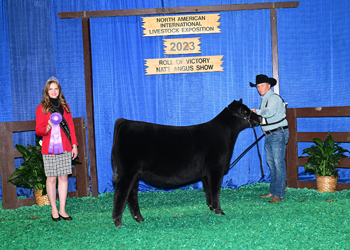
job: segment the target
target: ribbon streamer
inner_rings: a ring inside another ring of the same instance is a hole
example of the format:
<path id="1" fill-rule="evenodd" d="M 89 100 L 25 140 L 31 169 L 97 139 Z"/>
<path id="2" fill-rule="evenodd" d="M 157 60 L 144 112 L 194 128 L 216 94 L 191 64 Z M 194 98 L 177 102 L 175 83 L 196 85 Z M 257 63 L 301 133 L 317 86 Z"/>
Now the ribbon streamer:
<path id="1" fill-rule="evenodd" d="M 49 148 L 48 153 L 59 154 L 59 153 L 63 153 L 62 138 L 61 139 L 60 125 L 59 125 L 62 120 L 62 117 L 60 113 L 54 112 L 56 113 L 52 113 L 50 117 L 50 120 L 52 124 L 51 134 Z"/>

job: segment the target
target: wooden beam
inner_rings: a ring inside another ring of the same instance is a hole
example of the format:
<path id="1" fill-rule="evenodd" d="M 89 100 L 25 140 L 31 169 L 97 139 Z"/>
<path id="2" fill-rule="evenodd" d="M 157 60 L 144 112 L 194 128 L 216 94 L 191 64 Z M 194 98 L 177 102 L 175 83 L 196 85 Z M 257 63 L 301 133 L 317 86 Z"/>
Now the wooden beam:
<path id="1" fill-rule="evenodd" d="M 277 26 L 277 13 L 276 9 L 270 9 L 271 29 L 271 36 L 272 56 L 272 62 L 273 74 L 273 78 L 275 78 L 277 82 L 277 83 L 274 87 L 274 92 L 278 94 L 280 94 L 279 81 L 279 70 L 278 51 L 278 45 Z"/>
<path id="2" fill-rule="evenodd" d="M 89 18 L 83 18 L 82 21 L 83 45 L 84 57 L 85 86 L 86 96 L 86 106 L 87 124 L 89 152 L 90 168 L 92 196 L 97 198 L 98 194 L 98 182 L 97 175 L 96 156 L 95 143 L 94 120 L 93 93 L 92 65 L 91 48 L 90 25 Z"/>
<path id="3" fill-rule="evenodd" d="M 35 121 L 19 121 L 17 122 L 12 122 L 12 130 L 13 132 L 17 132 L 32 131 L 33 126 L 35 129 Z"/>
<path id="4" fill-rule="evenodd" d="M 287 8 L 297 8 L 300 1 L 292 1 L 288 2 L 276 2 L 262 3 L 240 4 L 221 5 L 201 6 L 176 7 L 162 8 L 156 8 L 134 9 L 111 10 L 95 11 L 87 11 L 65 12 L 57 12 L 58 16 L 62 19 L 79 18 L 111 17 L 122 16 L 139 16 L 152 15 L 175 14 L 213 12 L 233 11 L 252 10 L 272 9 Z"/>
<path id="5" fill-rule="evenodd" d="M 300 118 L 305 117 L 348 117 L 350 114 L 350 106 L 339 106 L 337 107 L 323 107 L 303 108 L 297 108 L 296 111 L 296 117 Z"/>

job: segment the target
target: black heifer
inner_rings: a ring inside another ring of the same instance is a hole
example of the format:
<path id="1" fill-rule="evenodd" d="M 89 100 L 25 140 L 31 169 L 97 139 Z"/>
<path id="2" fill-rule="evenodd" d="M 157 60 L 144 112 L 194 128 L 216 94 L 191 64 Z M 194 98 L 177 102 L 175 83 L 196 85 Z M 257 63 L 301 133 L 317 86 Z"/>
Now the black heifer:
<path id="1" fill-rule="evenodd" d="M 239 132 L 248 127 L 259 125 L 261 117 L 254 113 L 240 101 L 233 102 L 211 121 L 201 124 L 190 126 L 168 126 L 136 121 L 132 121 L 120 118 L 115 122 L 113 146 L 112 150 L 113 180 L 115 184 L 113 219 L 117 227 L 122 226 L 122 215 L 127 201 L 132 215 L 136 221 L 140 222 L 144 220 L 140 212 L 138 201 L 138 186 L 140 177 L 149 183 L 164 187 L 173 187 L 183 185 L 201 179 L 205 190 L 207 206 L 218 214 L 224 214 L 220 206 L 220 189 L 223 176 L 228 170 L 234 147 Z"/>

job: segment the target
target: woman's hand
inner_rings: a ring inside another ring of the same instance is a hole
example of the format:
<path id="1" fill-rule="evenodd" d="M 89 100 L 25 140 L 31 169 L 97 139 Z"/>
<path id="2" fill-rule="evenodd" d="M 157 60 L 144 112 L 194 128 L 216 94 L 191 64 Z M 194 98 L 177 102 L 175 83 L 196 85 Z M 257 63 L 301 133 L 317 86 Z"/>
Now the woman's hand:
<path id="1" fill-rule="evenodd" d="M 75 144 L 74 143 L 72 150 L 72 159 L 74 160 L 78 155 L 77 145 Z"/>
<path id="2" fill-rule="evenodd" d="M 48 125 L 47 126 L 46 133 L 52 128 L 52 124 L 50 120 L 48 120 Z"/>

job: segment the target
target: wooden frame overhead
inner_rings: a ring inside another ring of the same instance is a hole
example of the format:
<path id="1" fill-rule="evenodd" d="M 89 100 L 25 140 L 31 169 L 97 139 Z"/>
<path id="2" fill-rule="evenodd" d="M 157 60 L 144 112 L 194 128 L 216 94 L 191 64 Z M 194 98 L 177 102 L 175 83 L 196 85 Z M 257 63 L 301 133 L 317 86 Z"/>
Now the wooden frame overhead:
<path id="1" fill-rule="evenodd" d="M 286 2 L 275 2 L 263 3 L 241 4 L 220 5 L 179 7 L 161 8 L 129 9 L 115 10 L 93 11 L 59 12 L 56 14 L 62 19 L 67 19 L 78 18 L 82 19 L 83 44 L 84 52 L 85 85 L 86 93 L 87 128 L 88 132 L 89 157 L 90 163 L 92 196 L 97 197 L 98 193 L 97 172 L 95 148 L 94 122 L 93 107 L 93 89 L 92 68 L 91 45 L 90 24 L 89 19 L 99 17 L 135 16 L 174 14 L 213 12 L 238 11 L 249 10 L 257 10 L 270 9 L 271 29 L 272 62 L 273 68 L 273 77 L 277 80 L 277 84 L 274 88 L 275 93 L 279 93 L 279 77 L 278 54 L 277 20 L 277 13 L 276 9 L 285 8 L 297 8 L 300 1 L 290 1 Z"/>
<path id="2" fill-rule="evenodd" d="M 97 11 L 87 11 L 65 12 L 57 12 L 58 16 L 62 19 L 75 18 L 86 18 L 105 17 L 128 16 L 152 15 L 175 14 L 191 13 L 212 12 L 234 11 L 253 10 L 271 9 L 288 8 L 297 8 L 300 1 L 290 1 L 288 2 L 276 2 L 262 3 L 240 4 L 221 5 L 201 6 L 176 7 L 162 8 L 156 8 L 134 9 L 111 10 Z"/>

